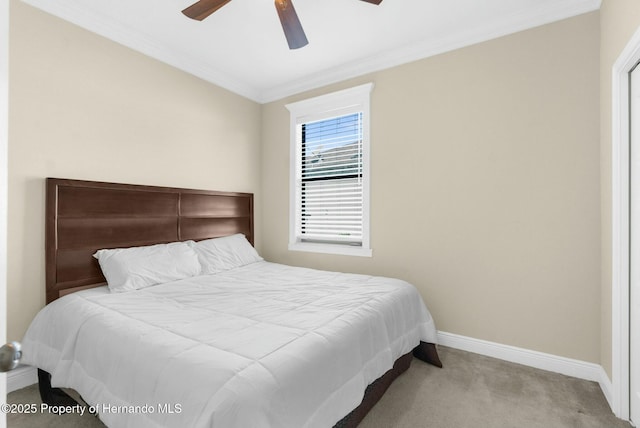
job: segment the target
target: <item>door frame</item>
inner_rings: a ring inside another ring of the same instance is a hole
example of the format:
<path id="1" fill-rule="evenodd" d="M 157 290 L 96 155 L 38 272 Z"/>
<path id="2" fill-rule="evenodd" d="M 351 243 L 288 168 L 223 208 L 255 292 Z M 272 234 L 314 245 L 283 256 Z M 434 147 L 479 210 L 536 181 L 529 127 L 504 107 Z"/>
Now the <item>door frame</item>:
<path id="1" fill-rule="evenodd" d="M 7 233 L 8 166 L 8 144 L 9 102 L 9 0 L 0 0 L 0 327 L 0 345 L 6 341 L 7 313 Z M 0 400 L 6 404 L 6 374 L 1 374 L 0 379 Z M 6 427 L 6 417 L 3 412 L 0 416 L 0 428 Z"/>
<path id="2" fill-rule="evenodd" d="M 640 61 L 640 29 L 638 29 L 626 46 L 614 64 L 612 71 L 612 191 L 612 260 L 612 388 L 611 407 L 616 416 L 629 421 L 630 414 L 630 338 L 630 315 L 629 311 L 630 291 L 629 263 L 630 251 L 630 241 L 629 237 L 630 227 L 630 202 L 629 198 L 630 184 L 629 152 L 630 148 L 630 113 L 629 74 Z"/>

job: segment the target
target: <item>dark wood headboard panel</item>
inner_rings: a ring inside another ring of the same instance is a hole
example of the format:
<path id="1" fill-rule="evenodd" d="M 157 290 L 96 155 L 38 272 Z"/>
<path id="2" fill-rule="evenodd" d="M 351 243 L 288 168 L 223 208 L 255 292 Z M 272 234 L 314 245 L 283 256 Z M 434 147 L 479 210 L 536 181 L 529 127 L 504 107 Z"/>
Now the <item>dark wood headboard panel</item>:
<path id="1" fill-rule="evenodd" d="M 197 190 L 48 178 L 46 200 L 46 299 L 48 303 L 71 292 L 106 284 L 98 263 L 92 256 L 96 250 L 104 248 L 122 248 L 187 240 L 199 240 L 241 233 L 254 245 L 253 204 L 253 194 Z"/>

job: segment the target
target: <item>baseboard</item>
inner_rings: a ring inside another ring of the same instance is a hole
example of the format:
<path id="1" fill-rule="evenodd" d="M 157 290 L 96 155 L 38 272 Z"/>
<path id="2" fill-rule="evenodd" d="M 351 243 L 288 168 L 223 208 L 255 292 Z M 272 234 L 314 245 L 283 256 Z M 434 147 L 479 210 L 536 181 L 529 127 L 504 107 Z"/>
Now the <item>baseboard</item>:
<path id="1" fill-rule="evenodd" d="M 487 356 L 511 362 L 590 381 L 594 381 L 599 384 L 606 399 L 612 408 L 612 384 L 604 369 L 600 365 L 554 355 L 472 338 L 445 332 L 438 332 L 438 341 L 441 345 Z"/>
<path id="2" fill-rule="evenodd" d="M 600 377 L 598 381 L 599 385 L 609 405 L 612 410 L 612 412 L 614 408 L 613 403 L 613 385 L 611 380 L 604 369 L 604 368 L 600 367 Z M 614 413 L 615 415 L 615 410 Z"/>
<path id="3" fill-rule="evenodd" d="M 23 365 L 7 373 L 7 392 L 9 393 L 26 387 L 34 384 L 38 382 L 37 375 L 37 371 L 35 367 Z"/>

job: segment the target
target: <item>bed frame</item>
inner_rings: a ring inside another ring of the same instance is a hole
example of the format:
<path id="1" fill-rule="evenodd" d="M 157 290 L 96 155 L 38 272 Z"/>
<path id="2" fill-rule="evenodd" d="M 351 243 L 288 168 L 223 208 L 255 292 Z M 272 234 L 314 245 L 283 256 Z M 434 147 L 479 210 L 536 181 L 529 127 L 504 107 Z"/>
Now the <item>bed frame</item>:
<path id="1" fill-rule="evenodd" d="M 243 233 L 253 246 L 254 241 L 253 194 L 110 183 L 50 178 L 46 180 L 46 302 L 50 303 L 60 297 L 80 290 L 106 285 L 106 281 L 93 254 L 101 248 L 122 248 L 188 240 L 199 240 Z M 409 353 L 398 359 L 392 369 L 368 387 L 361 405 L 335 425 L 340 428 L 354 428 L 382 396 L 394 379 L 409 368 L 413 356 Z M 49 373 L 39 369 L 40 394 L 43 402 L 53 405 L 66 405 L 75 401 L 60 389 L 51 387 Z M 422 342 L 413 352 L 414 356 L 441 368 L 435 345 Z"/>

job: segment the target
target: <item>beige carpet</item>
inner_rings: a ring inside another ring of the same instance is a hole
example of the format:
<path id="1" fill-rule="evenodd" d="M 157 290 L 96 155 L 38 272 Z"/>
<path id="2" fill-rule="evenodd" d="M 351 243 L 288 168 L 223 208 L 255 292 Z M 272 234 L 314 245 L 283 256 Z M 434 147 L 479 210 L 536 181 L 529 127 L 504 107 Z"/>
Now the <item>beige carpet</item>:
<path id="1" fill-rule="evenodd" d="M 360 428 L 387 428 L 391 427 L 434 428 L 630 428 L 630 424 L 615 418 L 597 384 L 448 348 L 440 347 L 439 352 L 444 365 L 442 370 L 414 359 L 411 368 L 394 382 L 382 399 L 360 424 Z M 50 415 L 38 413 L 32 414 L 8 415 L 7 424 L 8 428 L 47 427 L 58 428 L 105 427 L 96 417 L 86 414 L 81 417 L 77 415 Z M 12 393 L 8 397 L 8 403 L 40 403 L 37 384 Z"/>
<path id="2" fill-rule="evenodd" d="M 439 352 L 445 368 L 439 370 L 414 359 L 410 370 L 397 379 L 380 401 L 361 423 L 360 428 L 404 427 L 467 428 L 631 428 L 630 424 L 616 418 L 611 411 L 598 384 L 453 349 L 440 347 Z"/>

